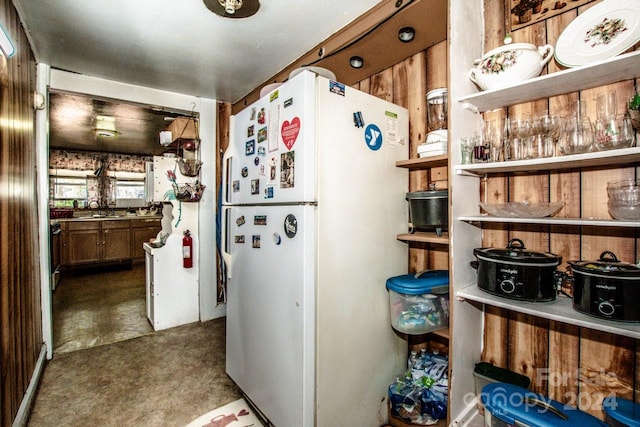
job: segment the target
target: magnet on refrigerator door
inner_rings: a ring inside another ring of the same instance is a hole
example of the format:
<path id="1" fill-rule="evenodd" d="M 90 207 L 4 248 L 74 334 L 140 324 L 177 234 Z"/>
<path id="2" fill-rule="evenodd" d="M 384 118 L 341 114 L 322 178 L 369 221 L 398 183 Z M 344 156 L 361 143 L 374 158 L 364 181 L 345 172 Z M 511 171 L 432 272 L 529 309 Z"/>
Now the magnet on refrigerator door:
<path id="1" fill-rule="evenodd" d="M 260 248 L 260 235 L 253 235 L 252 238 L 252 247 L 255 248 Z"/>
<path id="2" fill-rule="evenodd" d="M 239 227 L 245 224 L 245 217 L 243 216 L 241 216 L 236 219 L 236 225 Z"/>
<path id="3" fill-rule="evenodd" d="M 280 188 L 293 188 L 295 185 L 295 178 L 294 174 L 295 166 L 295 151 L 289 151 L 281 154 L 281 165 L 280 184 Z"/>
<path id="4" fill-rule="evenodd" d="M 232 191 L 235 192 L 239 192 L 240 188 L 240 181 L 238 180 L 234 180 L 232 183 Z"/>
<path id="5" fill-rule="evenodd" d="M 236 235 L 235 238 L 235 243 L 238 244 L 243 244 L 245 241 L 245 236 L 243 235 Z"/>
<path id="6" fill-rule="evenodd" d="M 241 176 L 246 178 L 248 175 L 248 166 L 247 168 L 246 166 L 241 169 Z"/>
<path id="7" fill-rule="evenodd" d="M 259 179 L 254 179 L 252 180 L 251 181 L 251 193 L 252 195 L 256 195 L 259 194 L 260 190 L 259 189 Z"/>
<path id="8" fill-rule="evenodd" d="M 297 234 L 297 230 L 298 226 L 297 223 L 297 219 L 294 214 L 289 214 L 285 217 L 284 224 L 284 229 L 285 235 L 289 238 L 293 238 Z"/>
<path id="9" fill-rule="evenodd" d="M 258 131 L 257 139 L 258 143 L 264 142 L 267 138 L 267 127 L 265 126 L 261 128 Z"/>
<path id="10" fill-rule="evenodd" d="M 279 98 L 279 92 L 280 91 L 276 90 L 270 94 L 269 99 L 271 103 Z"/>
<path id="11" fill-rule="evenodd" d="M 274 242 L 276 245 L 280 245 L 281 243 L 281 237 L 279 233 L 275 232 L 273 234 L 273 238 Z"/>
<path id="12" fill-rule="evenodd" d="M 255 215 L 254 218 L 254 225 L 261 225 L 266 226 L 267 224 L 267 216 L 265 215 Z"/>
<path id="13" fill-rule="evenodd" d="M 383 140 L 382 133 L 380 129 L 377 125 L 373 124 L 369 124 L 365 130 L 364 137 L 367 147 L 373 151 L 377 151 L 381 148 Z"/>
<path id="14" fill-rule="evenodd" d="M 285 100 L 283 104 L 284 108 L 286 108 L 292 105 L 293 105 L 293 98 L 288 98 L 290 99 Z"/>
<path id="15" fill-rule="evenodd" d="M 245 153 L 247 156 L 255 154 L 255 140 L 253 139 L 248 141 L 247 141 L 245 145 Z"/>
<path id="16" fill-rule="evenodd" d="M 273 187 L 268 187 L 266 188 L 265 189 L 265 199 L 272 199 L 274 196 L 274 191 Z"/>
<path id="17" fill-rule="evenodd" d="M 264 108 L 261 108 L 257 116 L 257 120 L 259 124 L 264 124 L 266 121 L 266 112 Z"/>
<path id="18" fill-rule="evenodd" d="M 288 150 L 291 150 L 297 139 L 301 126 L 301 122 L 299 117 L 294 117 L 290 122 L 287 120 L 283 121 L 281 128 L 281 136 L 284 144 Z"/>
<path id="19" fill-rule="evenodd" d="M 345 85 L 341 83 L 331 80 L 329 82 L 329 91 L 336 94 L 341 96 L 345 96 Z"/>
<path id="20" fill-rule="evenodd" d="M 247 137 L 252 137 L 254 134 L 254 125 L 252 125 L 247 128 Z"/>

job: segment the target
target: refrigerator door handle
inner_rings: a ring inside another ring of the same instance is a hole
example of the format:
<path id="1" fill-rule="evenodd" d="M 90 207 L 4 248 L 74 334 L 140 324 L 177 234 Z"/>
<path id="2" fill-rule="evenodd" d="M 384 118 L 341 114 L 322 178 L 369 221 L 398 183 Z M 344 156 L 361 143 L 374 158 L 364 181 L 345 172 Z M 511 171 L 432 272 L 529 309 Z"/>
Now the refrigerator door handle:
<path id="1" fill-rule="evenodd" d="M 222 258 L 226 266 L 226 274 L 228 280 L 232 277 L 232 257 L 230 253 L 230 239 L 228 231 L 230 222 L 230 218 L 231 208 L 226 206 L 222 206 L 223 212 L 222 211 L 223 222 L 221 239 L 222 245 Z"/>
<path id="2" fill-rule="evenodd" d="M 232 173 L 231 169 L 233 156 L 229 156 L 224 159 L 225 165 L 224 169 L 225 176 L 223 177 L 224 181 L 224 198 L 226 203 L 231 203 L 231 181 Z"/>

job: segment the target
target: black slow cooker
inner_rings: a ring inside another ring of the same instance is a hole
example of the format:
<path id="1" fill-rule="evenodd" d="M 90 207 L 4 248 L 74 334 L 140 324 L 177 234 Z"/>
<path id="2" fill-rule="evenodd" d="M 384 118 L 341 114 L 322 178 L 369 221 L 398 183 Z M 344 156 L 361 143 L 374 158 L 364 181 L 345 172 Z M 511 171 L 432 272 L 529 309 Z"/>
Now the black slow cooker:
<path id="1" fill-rule="evenodd" d="M 637 265 L 619 261 L 614 253 L 606 251 L 601 253 L 599 260 L 595 261 L 568 261 L 573 274 L 573 307 L 578 311 L 593 316 L 606 319 L 631 322 L 640 322 L 640 267 Z"/>
<path id="2" fill-rule="evenodd" d="M 479 288 L 489 293 L 500 296 L 519 300 L 537 302 L 554 300 L 556 296 L 556 283 L 558 279 L 556 267 L 561 263 L 561 256 L 542 252 L 527 251 L 521 239 L 511 239 L 506 248 L 477 248 L 473 250 L 477 260 L 470 264 L 478 270 L 477 283 Z"/>

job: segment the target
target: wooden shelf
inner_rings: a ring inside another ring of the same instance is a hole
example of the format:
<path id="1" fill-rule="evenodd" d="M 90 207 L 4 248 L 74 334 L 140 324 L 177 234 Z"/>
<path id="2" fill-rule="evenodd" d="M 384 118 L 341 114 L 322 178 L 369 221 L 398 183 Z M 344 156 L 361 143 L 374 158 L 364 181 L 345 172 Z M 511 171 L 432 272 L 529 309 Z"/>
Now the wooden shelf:
<path id="1" fill-rule="evenodd" d="M 640 147 L 627 148 L 589 153 L 560 156 L 539 159 L 523 160 L 465 165 L 459 165 L 455 167 L 456 174 L 470 173 L 476 175 L 483 175 L 493 173 L 530 172 L 552 170 L 573 169 L 598 166 L 612 166 L 640 162 Z"/>
<path id="2" fill-rule="evenodd" d="M 430 332 L 432 334 L 448 340 L 450 336 L 449 333 L 449 329 L 447 328 L 443 328 L 445 329 L 442 329 Z"/>
<path id="3" fill-rule="evenodd" d="M 556 218 L 552 217 L 538 218 L 499 217 L 484 215 L 474 215 L 470 216 L 459 216 L 458 220 L 472 223 L 476 222 L 483 223 L 510 223 L 533 224 L 550 225 L 573 226 L 586 226 L 609 227 L 628 227 L 635 228 L 640 227 L 640 221 L 627 221 L 611 219 L 568 218 Z"/>
<path id="4" fill-rule="evenodd" d="M 471 95 L 459 98 L 459 102 L 469 104 L 479 112 L 486 111 L 507 106 L 582 90 L 640 77 L 640 50 L 600 61 L 594 62 L 590 64 L 536 77 L 506 88 L 496 89 L 479 92 Z"/>
<path id="5" fill-rule="evenodd" d="M 440 167 L 448 165 L 448 155 L 444 154 L 446 155 L 441 155 L 428 157 L 418 158 L 414 158 L 406 160 L 397 161 L 396 164 L 397 167 L 407 168 L 411 170 L 417 170 L 429 168 Z"/>
<path id="6" fill-rule="evenodd" d="M 442 236 L 438 236 L 435 232 L 416 232 L 412 233 L 405 233 L 397 235 L 397 240 L 408 242 L 426 243 L 448 245 L 449 243 L 449 236 L 447 232 L 442 233 Z"/>
<path id="7" fill-rule="evenodd" d="M 464 288 L 455 293 L 458 299 L 474 301 L 538 317 L 619 335 L 630 337 L 636 339 L 640 339 L 640 323 L 620 322 L 601 319 L 583 314 L 573 309 L 571 299 L 564 296 L 558 296 L 554 302 L 528 302 L 499 297 L 480 290 L 475 284 Z"/>

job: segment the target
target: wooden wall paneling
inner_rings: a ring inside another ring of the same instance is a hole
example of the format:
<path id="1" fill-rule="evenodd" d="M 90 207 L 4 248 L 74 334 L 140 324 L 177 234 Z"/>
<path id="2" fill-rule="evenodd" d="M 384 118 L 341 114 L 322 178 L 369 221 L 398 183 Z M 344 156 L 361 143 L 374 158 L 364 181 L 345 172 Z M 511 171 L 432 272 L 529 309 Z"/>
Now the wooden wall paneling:
<path id="1" fill-rule="evenodd" d="M 485 305 L 484 309 L 485 313 L 484 318 L 484 341 L 481 360 L 506 369 L 508 364 L 509 336 L 509 311 L 495 306 Z"/>
<path id="2" fill-rule="evenodd" d="M 578 380 L 579 367 L 580 335 L 580 328 L 576 326 L 554 321 L 549 321 L 549 332 L 548 371 L 539 371 L 538 377 L 546 376 L 547 382 L 547 391 L 550 398 L 563 403 L 568 403 L 579 393 Z"/>
<path id="3" fill-rule="evenodd" d="M 0 257 L 2 264 L 0 275 L 0 424 L 11 425 L 33 374 L 43 341 L 40 311 L 40 286 L 38 266 L 38 219 L 35 160 L 35 139 L 33 127 L 25 127 L 24 123 L 34 123 L 33 94 L 35 87 L 35 60 L 15 9 L 10 1 L 4 0 L 0 4 L 0 19 L 13 40 L 17 53 L 10 59 L 0 56 L 0 120 L 4 124 L 0 129 L 0 231 Z"/>
<path id="4" fill-rule="evenodd" d="M 447 49 L 448 45 L 447 40 L 434 45 L 426 50 L 427 54 L 427 91 L 438 88 L 447 87 L 448 77 L 448 60 Z M 426 97 L 426 91 L 424 95 Z"/>
<path id="5" fill-rule="evenodd" d="M 580 362 L 579 393 L 575 402 L 569 402 L 580 409 L 604 420 L 604 414 L 601 407 L 602 399 L 613 392 L 616 396 L 628 399 L 633 399 L 635 356 L 635 343 L 633 339 L 590 329 L 583 328 L 581 333 L 580 346 Z"/>
<path id="6" fill-rule="evenodd" d="M 549 320 L 520 313 L 516 313 L 512 312 L 509 321 L 509 353 L 508 368 L 513 371 L 525 375 L 531 379 L 530 389 L 536 392 L 546 394 L 548 380 L 543 376 L 539 376 L 538 373 L 548 369 L 548 337 Z"/>
<path id="7" fill-rule="evenodd" d="M 222 189 L 223 156 L 230 142 L 230 118 L 232 111 L 232 104 L 225 102 L 217 102 L 217 135 L 216 139 L 218 148 L 217 155 L 215 160 L 216 164 L 216 189 Z M 225 293 L 223 292 L 224 280 L 223 274 L 220 267 L 221 263 L 220 254 L 216 252 L 217 262 L 217 303 L 223 302 Z"/>
<path id="8" fill-rule="evenodd" d="M 371 83 L 370 94 L 390 102 L 393 102 L 393 68 L 389 68 L 371 76 Z"/>
<path id="9" fill-rule="evenodd" d="M 509 201 L 520 202 L 528 201 L 532 203 L 549 201 L 549 176 L 547 172 L 534 174 L 513 174 L 509 180 Z M 548 112 L 548 99 L 542 99 L 509 107 L 508 112 L 509 117 L 532 120 Z M 546 29 L 543 21 L 518 30 L 512 33 L 514 42 L 523 42 L 541 46 L 546 39 Z M 529 233 L 524 226 L 519 230 L 511 233 L 510 238 L 516 237 L 521 239 L 529 249 L 548 251 L 549 236 L 534 229 Z"/>
<path id="10" fill-rule="evenodd" d="M 409 158 L 417 158 L 417 147 L 425 141 L 427 130 L 426 95 L 427 56 L 425 50 L 409 58 L 402 63 L 408 80 L 406 99 L 406 106 L 409 110 L 409 131 L 410 141 Z M 413 191 L 427 188 L 423 186 L 426 179 L 426 172 L 422 171 L 410 171 L 410 189 Z"/>

